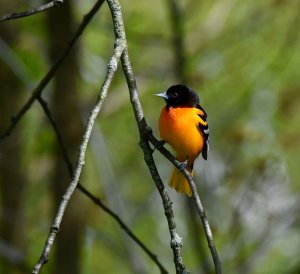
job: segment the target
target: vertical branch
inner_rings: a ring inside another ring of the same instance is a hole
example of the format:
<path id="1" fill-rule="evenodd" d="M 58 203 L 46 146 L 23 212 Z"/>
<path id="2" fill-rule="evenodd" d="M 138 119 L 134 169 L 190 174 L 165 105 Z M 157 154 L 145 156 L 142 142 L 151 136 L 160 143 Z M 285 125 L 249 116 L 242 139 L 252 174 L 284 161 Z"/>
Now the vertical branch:
<path id="1" fill-rule="evenodd" d="M 161 197 L 167 220 L 171 239 L 171 247 L 173 251 L 176 273 L 187 273 L 184 266 L 181 254 L 182 241 L 181 237 L 177 234 L 175 220 L 172 208 L 172 203 L 166 191 L 156 167 L 152 154 L 152 150 L 144 133 L 147 129 L 147 125 L 144 117 L 142 108 L 139 100 L 136 83 L 128 54 L 126 47 L 121 57 L 122 66 L 126 79 L 130 94 L 130 98 L 138 127 L 140 135 L 140 145 L 144 153 L 144 158 L 147 165 Z M 116 39 L 124 39 L 125 43 L 126 43 L 125 33 L 120 5 L 118 1 L 114 0 L 107 0 L 109 6 L 112 14 Z"/>
<path id="2" fill-rule="evenodd" d="M 57 233 L 58 233 L 62 219 L 63 219 L 64 213 L 69 201 L 70 200 L 79 181 L 82 169 L 85 163 L 85 158 L 87 147 L 91 134 L 95 120 L 99 113 L 101 109 L 114 75 L 117 68 L 118 62 L 122 53 L 124 49 L 125 45 L 121 40 L 116 40 L 116 43 L 114 53 L 110 60 L 108 66 L 108 70 L 104 82 L 102 86 L 95 105 L 91 112 L 87 123 L 79 150 L 79 154 L 77 160 L 76 167 L 74 173 L 73 178 L 68 187 L 63 197 L 58 210 L 54 221 L 47 239 L 41 256 L 38 262 L 34 268 L 32 273 L 36 274 L 40 272 L 43 266 L 47 261 Z"/>
<path id="3" fill-rule="evenodd" d="M 127 51 L 125 51 L 121 59 L 123 68 L 126 78 L 129 89 L 131 100 L 139 130 L 140 136 L 140 145 L 143 151 L 144 155 L 144 159 L 146 163 L 151 174 L 153 180 L 158 190 L 161 197 L 166 217 L 171 238 L 171 247 L 173 251 L 176 273 L 188 273 L 185 268 L 182 257 L 181 252 L 181 248 L 183 244 L 182 238 L 178 234 L 176 230 L 176 226 L 175 219 L 172 207 L 172 202 L 166 190 L 158 172 L 152 154 L 153 152 L 146 137 L 145 130 L 147 133 L 147 125 L 144 117 L 142 108 L 139 99 L 136 84 L 130 62 Z"/>

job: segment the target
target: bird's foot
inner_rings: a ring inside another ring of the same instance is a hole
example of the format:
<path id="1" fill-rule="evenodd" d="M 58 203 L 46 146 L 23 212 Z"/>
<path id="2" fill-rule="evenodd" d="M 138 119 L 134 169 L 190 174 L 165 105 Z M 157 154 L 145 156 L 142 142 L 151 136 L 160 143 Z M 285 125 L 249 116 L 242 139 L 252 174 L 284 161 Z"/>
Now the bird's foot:
<path id="1" fill-rule="evenodd" d="M 188 161 L 186 160 L 184 161 L 179 163 L 178 166 L 179 170 L 182 171 L 186 168 L 187 164 Z"/>

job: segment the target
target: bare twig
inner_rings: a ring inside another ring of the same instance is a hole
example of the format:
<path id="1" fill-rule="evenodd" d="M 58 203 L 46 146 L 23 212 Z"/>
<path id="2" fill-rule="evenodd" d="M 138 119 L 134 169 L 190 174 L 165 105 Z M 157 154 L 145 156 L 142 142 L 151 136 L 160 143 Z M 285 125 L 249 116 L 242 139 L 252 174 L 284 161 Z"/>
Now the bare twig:
<path id="1" fill-rule="evenodd" d="M 194 200 L 196 205 L 197 211 L 201 219 L 202 224 L 204 228 L 205 233 L 208 245 L 209 246 L 214 263 L 215 271 L 216 274 L 221 274 L 222 272 L 221 268 L 221 264 L 216 247 L 214 243 L 212 234 L 208 220 L 206 214 L 199 196 L 197 190 L 196 186 L 189 172 L 185 168 L 182 172 L 187 179 L 191 188 L 192 192 L 192 196 Z M 158 140 L 152 135 L 152 131 L 148 129 L 148 133 L 146 135 L 148 139 L 169 161 L 173 163 L 174 166 L 180 170 L 180 162 L 166 149 L 162 146 L 157 146 Z"/>
<path id="2" fill-rule="evenodd" d="M 79 184 L 77 185 L 78 189 L 91 199 L 93 202 L 99 206 L 112 217 L 116 220 L 122 229 L 128 234 L 130 238 L 132 238 L 157 265 L 159 267 L 161 274 L 168 274 L 168 272 L 162 265 L 155 254 L 150 251 L 141 241 L 129 228 L 120 218 L 117 214 L 115 214 L 112 210 L 102 203 L 102 201 L 98 198 L 94 196 Z"/>
<path id="3" fill-rule="evenodd" d="M 31 106 L 35 101 L 42 93 L 44 89 L 53 77 L 55 73 L 73 47 L 75 43 L 83 32 L 93 17 L 97 12 L 105 0 L 98 0 L 93 7 L 84 17 L 81 23 L 74 34 L 61 53 L 53 65 L 37 86 L 33 91 L 31 96 L 28 100 L 23 106 L 17 114 L 13 115 L 11 123 L 7 129 L 2 133 L 0 137 L 0 141 L 9 136 L 13 130 L 25 113 L 29 110 Z"/>
<path id="4" fill-rule="evenodd" d="M 161 274 L 168 274 L 168 272 L 160 262 L 155 254 L 151 252 L 148 248 L 130 229 L 122 220 L 119 216 L 103 203 L 101 199 L 95 196 L 79 183 L 77 185 L 77 189 L 86 196 L 98 206 L 101 208 L 114 219 L 133 241 L 135 241 L 142 249 L 157 265 L 160 270 Z M 39 97 L 38 96 L 38 100 L 50 122 L 54 131 L 60 148 L 63 155 L 64 161 L 66 164 L 70 177 L 72 177 L 73 173 L 73 169 L 72 164 L 69 158 L 59 130 L 55 121 L 49 109 L 47 104 L 43 98 Z"/>
<path id="5" fill-rule="evenodd" d="M 171 247 L 173 251 L 176 273 L 188 273 L 185 269 L 181 254 L 182 240 L 176 231 L 176 227 L 175 220 L 172 208 L 172 203 L 166 191 L 156 167 L 154 161 L 152 154 L 152 151 L 147 140 L 144 135 L 144 130 L 146 127 L 146 123 L 138 96 L 137 88 L 134 76 L 128 55 L 127 48 L 123 52 L 121 59 L 124 72 L 129 90 L 131 102 L 139 130 L 140 136 L 140 145 L 144 153 L 144 158 L 154 181 L 160 194 L 163 204 L 171 238 Z M 110 9 L 112 14 L 116 39 L 122 39 L 126 42 L 125 32 L 123 22 L 120 4 L 117 0 L 107 0 Z"/>
<path id="6" fill-rule="evenodd" d="M 85 156 L 87 147 L 91 134 L 95 120 L 102 107 L 104 100 L 105 99 L 117 67 L 119 59 L 124 49 L 125 45 L 124 41 L 120 39 L 116 40 L 114 53 L 111 58 L 108 64 L 108 68 L 106 76 L 97 99 L 96 103 L 91 112 L 88 118 L 88 121 L 83 135 L 81 144 L 79 150 L 79 154 L 77 160 L 76 167 L 73 174 L 73 178 L 68 187 L 63 197 L 56 215 L 46 242 L 41 256 L 38 262 L 34 268 L 32 273 L 39 273 L 43 266 L 47 261 L 57 233 L 58 233 L 62 219 L 63 219 L 64 213 L 70 199 L 74 192 L 74 191 L 78 184 L 80 177 L 82 169 L 85 163 Z"/>
<path id="7" fill-rule="evenodd" d="M 39 13 L 56 6 L 60 6 L 63 4 L 64 0 L 55 0 L 40 6 L 31 10 L 17 13 L 11 13 L 0 16 L 0 22 L 8 20 L 20 18 L 30 16 L 34 14 Z"/>
<path id="8" fill-rule="evenodd" d="M 214 264 L 216 274 L 220 274 L 222 273 L 221 266 L 221 261 L 220 261 L 216 247 L 214 243 L 212 234 L 208 220 L 206 214 L 199 196 L 197 190 L 196 186 L 189 172 L 185 169 L 183 172 L 188 181 L 192 191 L 192 195 L 196 205 L 197 211 L 201 219 L 204 229 L 208 245 L 210 249 Z M 179 169 L 178 165 L 175 166 Z"/>

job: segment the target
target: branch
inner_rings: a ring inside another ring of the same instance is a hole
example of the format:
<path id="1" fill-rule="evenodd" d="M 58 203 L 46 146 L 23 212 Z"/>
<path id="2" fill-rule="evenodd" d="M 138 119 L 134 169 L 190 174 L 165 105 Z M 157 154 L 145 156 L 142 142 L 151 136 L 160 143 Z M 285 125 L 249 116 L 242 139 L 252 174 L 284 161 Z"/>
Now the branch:
<path id="1" fill-rule="evenodd" d="M 117 222 L 123 230 L 127 233 L 130 238 L 137 243 L 152 260 L 152 261 L 156 263 L 160 270 L 161 274 L 168 274 L 168 272 L 162 265 L 155 254 L 150 251 L 141 241 L 129 228 L 120 218 L 118 215 L 111 210 L 105 205 L 104 205 L 100 199 L 94 196 L 84 188 L 83 187 L 82 185 L 78 184 L 77 188 L 83 193 L 91 199 L 95 204 L 99 206 L 107 213 L 117 221 Z"/>
<path id="2" fill-rule="evenodd" d="M 11 13 L 0 16 L 0 22 L 13 19 L 16 19 L 33 15 L 34 14 L 39 13 L 56 6 L 60 6 L 63 4 L 64 0 L 55 0 L 40 6 L 29 11 L 27 11 L 16 13 Z"/>
<path id="3" fill-rule="evenodd" d="M 117 69 L 118 62 L 123 51 L 125 47 L 123 40 L 118 39 L 120 40 L 116 40 L 114 52 L 108 64 L 107 69 L 107 73 L 94 107 L 93 108 L 88 118 L 87 124 L 83 135 L 81 144 L 79 150 L 79 154 L 77 160 L 76 167 L 74 171 L 73 178 L 68 187 L 63 197 L 58 210 L 54 221 L 47 239 L 41 256 L 38 262 L 34 268 L 32 273 L 36 274 L 40 272 L 43 266 L 48 260 L 49 254 L 54 242 L 56 235 L 60 229 L 60 225 L 64 215 L 65 210 L 72 195 L 73 195 L 74 191 L 78 184 L 80 177 L 82 169 L 85 163 L 85 158 L 87 147 L 91 134 L 95 120 L 99 113 L 102 107 L 114 75 Z"/>
<path id="4" fill-rule="evenodd" d="M 56 61 L 37 86 L 32 92 L 32 95 L 16 115 L 13 115 L 10 126 L 2 133 L 0 137 L 0 141 L 1 141 L 10 135 L 13 130 L 23 116 L 30 108 L 35 101 L 42 93 L 44 89 L 53 77 L 55 73 L 69 53 L 73 47 L 75 43 L 81 35 L 93 17 L 97 12 L 100 8 L 104 1 L 105 0 L 98 0 L 93 7 L 84 17 L 81 23 L 77 29 L 73 36 L 67 44 L 59 56 Z"/>
<path id="5" fill-rule="evenodd" d="M 221 268 L 221 264 L 216 247 L 214 243 L 212 234 L 208 220 L 206 214 L 199 196 L 197 190 L 196 186 L 189 172 L 185 168 L 182 172 L 188 181 L 192 191 L 192 196 L 194 200 L 196 205 L 197 211 L 201 219 L 202 224 L 204 228 L 205 233 L 208 245 L 209 246 L 214 263 L 215 271 L 216 274 L 221 274 L 222 272 Z M 166 149 L 162 146 L 157 146 L 159 141 L 154 137 L 151 130 L 147 129 L 146 135 L 148 140 L 160 151 L 162 155 L 163 155 L 180 171 L 180 162 Z"/>
<path id="6" fill-rule="evenodd" d="M 175 220 L 172 208 L 172 203 L 166 191 L 156 167 L 154 161 L 152 154 L 152 150 L 147 139 L 144 137 L 144 130 L 147 126 L 139 99 L 135 80 L 128 54 L 127 45 L 121 57 L 122 66 L 126 79 L 130 94 L 130 98 L 138 127 L 140 135 L 140 145 L 144 153 L 144 158 L 161 197 L 167 220 L 171 239 L 171 247 L 173 251 L 176 273 L 188 273 L 185 269 L 181 254 L 182 238 L 177 234 Z M 116 40 L 117 39 L 123 39 L 126 44 L 126 39 L 120 4 L 117 0 L 107 0 L 112 15 Z"/>
<path id="7" fill-rule="evenodd" d="M 177 274 L 181 274 L 188 273 L 185 268 L 182 257 L 181 252 L 181 248 L 183 244 L 182 238 L 178 234 L 176 230 L 176 225 L 173 211 L 172 206 L 172 202 L 168 194 L 157 170 L 153 157 L 152 152 L 153 152 L 144 133 L 145 129 L 147 126 L 140 103 L 137 90 L 136 84 L 127 51 L 122 55 L 121 59 L 124 71 L 129 89 L 131 100 L 139 130 L 140 136 L 140 145 L 143 151 L 144 155 L 144 159 L 146 163 L 151 174 L 153 180 L 158 190 L 161 197 L 166 217 L 171 238 L 171 247 L 173 251 L 174 259 L 175 266 Z"/>
<path id="8" fill-rule="evenodd" d="M 161 274 L 168 274 L 168 272 L 160 262 L 155 254 L 150 251 L 147 247 L 130 229 L 120 218 L 120 217 L 102 202 L 101 199 L 96 197 L 91 193 L 83 186 L 79 182 L 77 185 L 77 189 L 86 196 L 104 211 L 112 217 L 120 226 L 127 234 L 130 238 L 138 244 L 147 255 L 151 258 L 153 262 L 157 264 L 157 265 L 160 270 Z M 70 177 L 72 177 L 73 173 L 73 169 L 72 164 L 69 158 L 64 144 L 56 123 L 49 109 L 47 104 L 42 97 L 38 97 L 38 100 L 44 111 L 54 131 L 60 148 L 63 155 L 64 161 L 66 164 Z"/>

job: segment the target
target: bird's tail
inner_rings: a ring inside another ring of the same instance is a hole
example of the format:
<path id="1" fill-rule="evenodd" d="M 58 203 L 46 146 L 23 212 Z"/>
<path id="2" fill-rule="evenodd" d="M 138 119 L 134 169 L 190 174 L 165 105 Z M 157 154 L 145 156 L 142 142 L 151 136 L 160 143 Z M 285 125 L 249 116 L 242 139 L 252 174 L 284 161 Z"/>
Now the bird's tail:
<path id="1" fill-rule="evenodd" d="M 175 188 L 177 192 L 183 193 L 189 196 L 193 195 L 191 189 L 187 180 L 184 176 L 175 166 L 170 177 L 169 184 L 170 187 Z M 186 168 L 193 177 L 193 172 L 192 167 L 188 167 L 188 165 Z"/>

